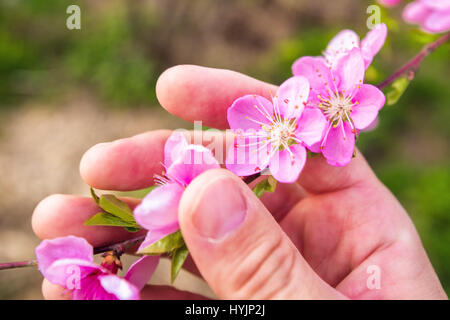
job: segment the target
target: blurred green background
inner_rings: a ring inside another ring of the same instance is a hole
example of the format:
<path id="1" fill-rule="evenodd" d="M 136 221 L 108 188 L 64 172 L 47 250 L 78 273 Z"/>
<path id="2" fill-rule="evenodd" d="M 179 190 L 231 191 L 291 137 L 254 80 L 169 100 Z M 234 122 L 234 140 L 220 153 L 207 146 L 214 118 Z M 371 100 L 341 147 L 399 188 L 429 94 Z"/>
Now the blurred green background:
<path id="1" fill-rule="evenodd" d="M 280 83 L 290 75 L 290 66 L 295 59 L 304 55 L 319 55 L 333 35 L 343 28 L 353 29 L 363 37 L 366 32 L 366 7 L 374 1 L 338 0 L 334 1 L 264 0 L 152 0 L 130 1 L 0 0 L 0 192 L 0 261 L 30 258 L 38 241 L 32 233 L 30 223 L 32 210 L 41 198 L 52 193 L 86 193 L 87 188 L 77 175 L 78 161 L 85 150 L 96 142 L 110 140 L 156 128 L 174 128 L 188 125 L 165 114 L 157 104 L 154 88 L 158 76 L 164 69 L 177 64 L 189 63 L 236 70 L 269 82 Z M 415 79 L 397 104 L 382 109 L 377 129 L 361 134 L 358 145 L 380 178 L 406 207 L 419 231 L 425 247 L 446 291 L 450 293 L 450 173 L 449 167 L 450 109 L 449 65 L 450 47 L 448 43 L 426 59 Z M 401 7 L 389 10 L 382 9 L 381 20 L 389 26 L 388 40 L 367 73 L 365 82 L 378 83 L 418 52 L 423 45 L 437 37 L 424 34 L 401 21 Z M 0 273 L 0 298 L 40 298 L 40 276 L 36 269 Z M 81 9 L 81 30 L 67 30 L 66 25 L 66 7 L 77 3 Z"/>

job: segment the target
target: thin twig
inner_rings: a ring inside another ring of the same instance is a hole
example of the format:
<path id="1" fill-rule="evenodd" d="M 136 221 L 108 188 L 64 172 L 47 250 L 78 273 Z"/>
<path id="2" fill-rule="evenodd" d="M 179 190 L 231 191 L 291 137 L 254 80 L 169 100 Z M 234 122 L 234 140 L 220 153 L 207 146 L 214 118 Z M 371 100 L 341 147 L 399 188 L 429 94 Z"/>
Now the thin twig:
<path id="1" fill-rule="evenodd" d="M 94 254 L 98 254 L 103 253 L 109 251 L 113 251 L 120 256 L 122 254 L 131 246 L 140 242 L 144 239 L 146 235 L 145 234 L 140 236 L 114 244 L 100 247 L 94 248 Z"/>
<path id="2" fill-rule="evenodd" d="M 0 270 L 12 269 L 16 268 L 20 268 L 33 266 L 37 266 L 37 261 L 35 260 L 30 260 L 26 261 L 15 262 L 5 263 L 0 263 Z"/>
<path id="3" fill-rule="evenodd" d="M 117 243 L 100 247 L 94 248 L 94 254 L 98 254 L 103 253 L 109 251 L 114 251 L 115 255 L 121 256 L 129 247 L 142 241 L 145 237 L 145 235 L 141 235 L 132 239 L 127 240 Z M 0 270 L 28 267 L 33 266 L 37 266 L 37 260 L 29 260 L 27 261 L 0 263 Z"/>
<path id="4" fill-rule="evenodd" d="M 381 90 L 386 87 L 398 78 L 407 73 L 409 78 L 412 79 L 417 71 L 423 59 L 443 44 L 450 40 L 450 31 L 440 37 L 435 41 L 424 46 L 419 53 L 404 65 L 385 80 L 376 86 Z"/>

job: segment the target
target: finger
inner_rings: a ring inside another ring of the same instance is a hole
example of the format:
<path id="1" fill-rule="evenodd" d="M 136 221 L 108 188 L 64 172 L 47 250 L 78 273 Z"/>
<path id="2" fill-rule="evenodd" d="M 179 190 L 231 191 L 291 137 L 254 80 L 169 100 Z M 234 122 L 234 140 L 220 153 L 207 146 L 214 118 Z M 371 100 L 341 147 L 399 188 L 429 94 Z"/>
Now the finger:
<path id="1" fill-rule="evenodd" d="M 256 94 L 270 98 L 270 91 L 276 91 L 276 86 L 257 80 L 239 73 L 228 70 L 207 68 L 191 65 L 179 65 L 171 68 L 165 71 L 159 78 L 156 87 L 156 91 L 158 99 L 162 106 L 171 113 L 183 119 L 190 121 L 202 120 L 204 125 L 216 128 L 223 129 L 228 127 L 227 119 L 226 115 L 227 109 L 238 97 L 248 94 Z"/>
<path id="2" fill-rule="evenodd" d="M 181 199 L 179 210 L 179 217 L 182 233 L 192 256 L 201 273 L 212 289 L 220 298 L 233 299 L 323 299 L 343 298 L 340 294 L 319 278 L 312 270 L 268 211 L 243 182 L 230 172 L 222 169 L 208 170 L 196 178 L 187 188 Z"/>
<path id="3" fill-rule="evenodd" d="M 46 279 L 44 279 L 42 283 L 42 292 L 45 300 L 71 300 L 72 296 L 71 292 L 65 289 L 59 285 L 51 283 L 51 282 Z"/>
<path id="4" fill-rule="evenodd" d="M 128 232 L 122 228 L 116 227 L 90 226 L 83 225 L 85 221 L 100 211 L 98 207 L 91 198 L 68 195 L 56 194 L 48 197 L 42 200 L 35 209 L 32 218 L 32 227 L 36 235 L 41 239 L 51 239 L 57 237 L 72 235 L 84 238 L 93 246 L 97 247 L 119 242 L 136 237 L 147 232 L 145 230 L 135 233 Z M 189 255 L 183 267 L 183 268 L 196 275 L 200 276 L 200 273 Z M 138 200 L 134 199 L 123 199 L 133 208 L 137 205 Z M 279 201 L 275 194 L 272 207 L 275 207 Z M 285 205 L 280 204 L 279 207 L 284 209 Z"/>
<path id="5" fill-rule="evenodd" d="M 109 143 L 102 143 L 95 146 L 86 152 L 82 159 L 80 166 L 81 175 L 87 184 L 99 189 L 110 190 L 134 190 L 148 187 L 154 184 L 154 175 L 163 172 L 164 144 L 172 132 L 167 130 L 157 130 L 148 132 Z M 276 217 L 281 218 L 302 197 L 298 185 L 280 184 L 275 193 L 263 195 L 263 202 Z M 201 137 L 197 138 L 190 132 L 193 141 L 198 140 L 206 146 L 212 147 L 219 162 L 223 163 L 227 143 L 231 143 L 233 139 L 221 132 L 208 131 L 200 133 Z"/>
<path id="6" fill-rule="evenodd" d="M 156 90 L 158 99 L 163 107 L 171 113 L 189 121 L 202 120 L 206 125 L 218 128 L 227 128 L 227 110 L 235 99 L 246 94 L 257 94 L 270 98 L 270 92 L 276 92 L 276 86 L 271 85 L 238 73 L 227 70 L 215 69 L 189 65 L 180 65 L 167 70 L 159 77 Z M 357 155 L 347 167 L 333 167 L 327 164 L 324 158 L 320 156 L 314 159 L 308 159 L 299 180 L 300 184 L 308 191 L 314 193 L 328 192 L 353 185 L 364 179 L 374 178 L 373 173 L 361 155 Z"/>
<path id="7" fill-rule="evenodd" d="M 147 285 L 140 291 L 140 296 L 141 300 L 203 300 L 207 299 L 206 297 L 193 293 L 186 291 L 179 290 L 175 288 L 169 286 L 155 285 Z M 68 290 L 58 285 L 54 284 L 50 282 L 45 278 L 42 284 L 42 292 L 45 299 L 50 300 L 72 300 L 72 293 Z"/>
<path id="8" fill-rule="evenodd" d="M 92 187 L 104 190 L 123 190 L 125 191 L 145 188 L 151 186 L 153 183 L 154 174 L 161 173 L 164 151 L 164 145 L 171 132 L 167 130 L 159 130 L 141 134 L 128 138 L 117 140 L 113 142 L 97 144 L 91 148 L 84 154 L 80 163 L 80 173 L 85 182 Z"/>
<path id="9" fill-rule="evenodd" d="M 48 197 L 41 201 L 34 211 L 32 218 L 32 228 L 36 235 L 41 239 L 49 239 L 71 235 L 85 238 L 93 247 L 97 247 L 121 242 L 145 234 L 148 230 L 143 230 L 135 233 L 129 232 L 120 227 L 87 226 L 83 223 L 101 210 L 91 198 L 57 194 Z M 200 276 L 198 270 L 189 256 L 183 268 L 196 275 Z M 140 200 L 128 198 L 121 198 L 133 209 Z M 135 252 L 137 249 L 137 245 L 128 248 L 127 252 Z"/>
<path id="10" fill-rule="evenodd" d="M 92 246 L 96 247 L 119 242 L 145 234 L 145 230 L 139 231 L 135 233 L 131 233 L 120 227 L 94 226 L 87 226 L 83 223 L 101 210 L 91 198 L 57 194 L 43 199 L 34 210 L 32 218 L 32 228 L 36 235 L 41 239 L 48 239 L 70 235 L 81 237 L 86 239 Z M 125 201 L 133 208 L 139 201 L 134 199 L 126 198 L 121 199 Z"/>
<path id="11" fill-rule="evenodd" d="M 125 191 L 134 190 L 145 188 L 154 184 L 154 174 L 160 174 L 164 169 L 162 164 L 164 161 L 164 146 L 166 141 L 173 132 L 169 130 L 156 130 L 136 135 L 129 138 L 120 139 L 112 142 L 98 144 L 91 148 L 84 154 L 80 163 L 80 174 L 87 184 L 95 188 L 105 190 L 121 190 Z M 233 140 L 233 135 L 218 131 L 190 132 L 186 130 L 186 137 L 191 143 L 198 144 L 202 144 L 212 149 L 219 163 L 224 163 L 227 146 L 231 144 Z"/>
<path id="12" fill-rule="evenodd" d="M 41 239 L 49 239 L 71 235 L 85 238 L 92 246 L 97 247 L 116 243 L 145 234 L 146 230 L 135 233 L 131 233 L 119 227 L 89 226 L 84 225 L 85 221 L 100 211 L 100 209 L 91 198 L 70 195 L 54 194 L 42 200 L 35 209 L 32 218 L 32 228 L 36 235 Z M 270 196 L 266 201 L 275 212 L 279 212 L 276 216 L 281 219 L 284 214 L 289 211 L 288 206 L 290 202 L 292 207 L 295 202 L 294 196 L 283 197 L 282 191 L 279 187 L 275 194 L 267 194 L 263 197 Z M 189 255 L 182 268 L 198 276 L 202 276 Z M 128 203 L 133 209 L 140 200 L 128 198 L 121 198 Z M 294 185 L 282 185 L 286 188 L 290 188 Z"/>
<path id="13" fill-rule="evenodd" d="M 356 155 L 348 165 L 344 167 L 337 167 L 329 165 L 323 156 L 319 155 L 314 158 L 308 158 L 304 168 L 299 177 L 299 182 L 308 192 L 317 194 L 318 193 L 332 192 L 352 187 L 358 184 L 374 184 L 377 180 L 376 176 L 360 152 L 356 148 Z"/>

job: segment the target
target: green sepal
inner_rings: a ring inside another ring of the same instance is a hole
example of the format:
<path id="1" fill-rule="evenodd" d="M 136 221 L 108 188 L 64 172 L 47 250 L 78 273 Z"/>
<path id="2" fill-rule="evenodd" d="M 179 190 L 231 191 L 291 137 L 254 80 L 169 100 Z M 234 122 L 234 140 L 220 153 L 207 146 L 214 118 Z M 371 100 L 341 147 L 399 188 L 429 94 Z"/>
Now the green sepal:
<path id="1" fill-rule="evenodd" d="M 96 204 L 99 204 L 99 199 L 100 199 L 96 194 L 93 188 L 91 186 L 90 188 L 90 193 L 92 197 Z"/>
<path id="2" fill-rule="evenodd" d="M 257 184 L 253 189 L 253 191 L 258 198 L 260 198 L 265 192 L 269 192 L 273 193 L 274 192 L 276 188 L 277 182 L 273 177 L 274 176 L 270 176 L 266 179 L 265 179 Z"/>
<path id="3" fill-rule="evenodd" d="M 139 230 L 139 226 L 134 222 L 129 221 L 125 221 L 116 216 L 106 212 L 99 212 L 87 220 L 86 220 L 84 224 L 90 226 L 112 226 L 125 227 L 127 230 L 130 229 L 129 231 L 133 230 L 132 232 Z"/>
<path id="4" fill-rule="evenodd" d="M 171 268 L 171 283 L 173 283 L 174 282 L 182 267 L 189 253 L 189 251 L 186 245 L 184 244 L 183 246 L 175 250 L 172 255 Z"/>
<path id="5" fill-rule="evenodd" d="M 165 237 L 146 247 L 139 251 L 138 254 L 153 255 L 157 255 L 165 253 L 169 253 L 181 247 L 185 244 L 180 230 L 177 231 Z"/>
<path id="6" fill-rule="evenodd" d="M 411 80 L 405 77 L 401 77 L 401 78 L 396 79 L 390 86 L 386 94 L 386 105 L 389 106 L 393 105 L 398 102 L 398 101 L 405 91 L 409 84 Z"/>
<path id="7" fill-rule="evenodd" d="M 142 229 L 139 227 L 124 227 L 127 231 L 133 233 L 138 231 Z"/>
<path id="8" fill-rule="evenodd" d="M 120 200 L 112 194 L 108 194 L 100 196 L 99 201 L 99 205 L 104 211 L 113 215 L 125 221 L 130 222 L 135 222 L 132 210 L 130 208 L 126 203 Z"/>

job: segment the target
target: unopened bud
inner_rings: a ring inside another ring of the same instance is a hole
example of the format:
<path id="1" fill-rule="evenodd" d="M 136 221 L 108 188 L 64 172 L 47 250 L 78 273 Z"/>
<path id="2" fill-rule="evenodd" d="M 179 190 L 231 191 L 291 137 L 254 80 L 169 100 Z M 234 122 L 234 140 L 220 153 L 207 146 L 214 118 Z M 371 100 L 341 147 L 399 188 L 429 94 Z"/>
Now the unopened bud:
<path id="1" fill-rule="evenodd" d="M 110 251 L 106 252 L 102 255 L 103 259 L 101 266 L 109 271 L 114 274 L 117 274 L 118 270 L 122 268 L 122 264 L 119 257 L 116 255 L 114 251 Z"/>

